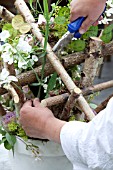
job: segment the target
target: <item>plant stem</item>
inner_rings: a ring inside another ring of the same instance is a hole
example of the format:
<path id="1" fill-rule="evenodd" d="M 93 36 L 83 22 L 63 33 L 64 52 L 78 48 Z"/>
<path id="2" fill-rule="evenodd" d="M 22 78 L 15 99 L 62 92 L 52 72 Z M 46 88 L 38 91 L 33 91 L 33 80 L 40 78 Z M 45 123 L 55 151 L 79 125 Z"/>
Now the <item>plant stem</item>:
<path id="1" fill-rule="evenodd" d="M 49 31 L 49 19 L 50 21 L 49 15 L 48 2 L 49 1 L 45 0 L 43 1 L 44 13 L 44 14 L 46 21 L 45 35 L 44 44 L 44 50 L 46 51 L 48 41 Z M 46 62 L 46 56 L 44 56 L 43 61 L 41 73 L 41 84 L 42 84 L 44 76 L 44 70 Z M 41 85 L 40 84 L 38 94 L 38 98 L 40 98 L 41 89 Z"/>

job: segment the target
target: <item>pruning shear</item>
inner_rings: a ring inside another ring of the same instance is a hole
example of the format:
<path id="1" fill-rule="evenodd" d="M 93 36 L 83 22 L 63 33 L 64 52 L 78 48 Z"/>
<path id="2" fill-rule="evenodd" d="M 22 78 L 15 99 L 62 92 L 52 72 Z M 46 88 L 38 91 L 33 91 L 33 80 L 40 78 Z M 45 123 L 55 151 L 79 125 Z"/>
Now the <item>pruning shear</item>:
<path id="1" fill-rule="evenodd" d="M 63 47 L 67 45 L 73 37 L 76 38 L 80 38 L 81 37 L 81 33 L 80 35 L 79 30 L 83 22 L 86 18 L 87 17 L 79 17 L 79 18 L 72 22 L 68 24 L 68 30 L 61 38 L 53 48 L 53 50 L 54 52 L 61 47 Z M 106 5 L 105 8 L 102 14 L 101 15 L 103 16 L 106 9 Z"/>

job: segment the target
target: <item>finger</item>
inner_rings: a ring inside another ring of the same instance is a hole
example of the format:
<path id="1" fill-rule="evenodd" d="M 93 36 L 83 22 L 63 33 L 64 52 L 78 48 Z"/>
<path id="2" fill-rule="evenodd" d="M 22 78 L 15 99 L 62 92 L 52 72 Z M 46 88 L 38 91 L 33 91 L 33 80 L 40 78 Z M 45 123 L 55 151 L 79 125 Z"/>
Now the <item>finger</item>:
<path id="1" fill-rule="evenodd" d="M 99 20 L 100 22 L 103 18 L 102 14 L 98 19 L 98 20 L 91 25 L 96 26 L 99 24 Z"/>
<path id="2" fill-rule="evenodd" d="M 103 16 L 101 15 L 98 20 L 99 21 L 101 21 L 103 18 Z"/>
<path id="3" fill-rule="evenodd" d="M 39 99 L 37 98 L 36 97 L 33 101 L 34 108 L 35 107 L 39 107 L 40 105 Z"/>
<path id="4" fill-rule="evenodd" d="M 27 101 L 22 105 L 25 107 L 32 106 L 32 102 L 33 101 L 29 100 Z"/>
<path id="5" fill-rule="evenodd" d="M 77 14 L 71 12 L 70 17 L 70 22 L 72 22 L 79 18 L 81 16 Z"/>
<path id="6" fill-rule="evenodd" d="M 80 35 L 81 34 L 84 34 L 88 29 L 94 22 L 95 21 L 91 20 L 88 16 L 88 18 L 86 18 L 84 22 L 82 24 L 79 30 Z"/>
<path id="7" fill-rule="evenodd" d="M 98 25 L 98 21 L 95 22 L 91 25 L 96 26 Z"/>

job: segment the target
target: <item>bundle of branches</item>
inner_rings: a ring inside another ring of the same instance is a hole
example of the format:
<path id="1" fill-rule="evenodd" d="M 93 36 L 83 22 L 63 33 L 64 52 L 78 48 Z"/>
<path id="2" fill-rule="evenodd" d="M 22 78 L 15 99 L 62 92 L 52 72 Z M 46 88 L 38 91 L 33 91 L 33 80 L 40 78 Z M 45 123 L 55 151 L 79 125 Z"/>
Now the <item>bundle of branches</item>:
<path id="1" fill-rule="evenodd" d="M 14 61 L 11 65 L 9 61 L 3 60 L 2 68 L 4 66 L 6 73 L 8 70 L 8 76 L 14 76 L 12 81 L 2 81 L 0 91 L 0 93 L 5 100 L 10 94 L 14 101 L 15 105 L 15 109 L 17 114 L 18 119 L 20 109 L 25 100 L 34 96 L 31 91 L 32 87 L 29 88 L 29 84 L 34 85 L 37 79 L 40 81 L 36 84 L 40 85 L 39 87 L 39 91 L 38 95 L 40 96 L 43 83 L 42 79 L 45 77 L 46 78 L 52 74 L 51 79 L 52 81 L 57 79 L 59 77 L 62 85 L 60 90 L 56 92 L 52 91 L 54 88 L 54 82 L 51 89 L 50 87 L 45 90 L 47 91 L 46 96 L 47 98 L 42 100 L 41 103 L 44 107 L 50 107 L 54 112 L 55 116 L 61 119 L 68 121 L 71 116 L 73 116 L 74 112 L 79 113 L 79 114 L 84 113 L 87 120 L 92 120 L 95 115 L 93 111 L 90 107 L 86 100 L 88 99 L 88 95 L 92 94 L 95 92 L 103 90 L 107 88 L 113 87 L 113 80 L 100 84 L 93 86 L 94 79 L 103 61 L 103 59 L 106 55 L 110 55 L 113 51 L 112 46 L 112 40 L 109 44 L 105 44 L 99 39 L 92 38 L 88 40 L 89 45 L 87 46 L 88 48 L 84 52 L 80 52 L 71 54 L 69 54 L 64 57 L 59 56 L 70 41 L 71 41 L 72 37 L 71 35 L 69 39 L 65 39 L 65 43 L 61 43 L 62 41 L 56 45 L 52 48 L 48 42 L 48 38 L 49 32 L 48 28 L 49 20 L 48 16 L 45 14 L 44 16 L 46 20 L 46 24 L 44 25 L 45 29 L 45 33 L 47 36 L 43 36 L 44 33 L 40 30 L 39 26 L 36 22 L 31 12 L 23 0 L 16 0 L 15 5 L 18 11 L 23 17 L 24 19 L 18 15 L 18 16 L 21 21 L 21 26 L 17 24 L 18 21 L 13 20 L 14 15 L 5 8 L 0 5 L 0 15 L 4 20 L 12 23 L 16 29 L 23 33 L 25 28 L 29 31 L 31 30 L 35 38 L 35 42 L 34 46 L 39 45 L 43 56 L 41 59 L 40 66 L 35 65 L 34 69 L 31 64 L 29 67 L 33 70 L 28 69 L 27 71 L 20 74 L 16 75 L 15 71 L 15 67 L 16 63 Z M 79 78 L 75 75 L 80 72 L 74 67 L 81 64 L 82 72 L 80 73 L 81 77 L 79 81 L 73 77 Z M 4 109 L 4 102 L 0 106 L 0 113 L 2 116 L 6 114 L 7 108 Z M 48 10 L 47 5 L 45 0 L 44 6 L 46 13 Z M 56 107 L 60 104 L 63 107 Z M 74 68 L 74 73 L 70 70 Z M 56 72 L 57 76 L 52 73 Z M 27 87 L 27 92 L 24 91 Z M 28 65 L 29 63 L 27 60 L 26 62 Z M 49 83 L 48 82 L 48 86 L 51 86 Z M 23 23 L 24 27 L 21 27 Z M 19 46 L 17 50 L 18 53 Z M 28 97 L 28 92 L 30 94 Z M 5 30 L 5 27 L 2 28 Z M 56 114 L 55 109 L 57 112 Z"/>

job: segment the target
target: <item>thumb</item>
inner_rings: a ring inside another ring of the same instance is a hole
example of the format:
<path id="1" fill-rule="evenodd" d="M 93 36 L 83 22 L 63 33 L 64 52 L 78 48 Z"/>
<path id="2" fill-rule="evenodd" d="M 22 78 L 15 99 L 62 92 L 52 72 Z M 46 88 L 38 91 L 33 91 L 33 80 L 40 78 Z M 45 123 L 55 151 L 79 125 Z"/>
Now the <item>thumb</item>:
<path id="1" fill-rule="evenodd" d="M 33 101 L 34 108 L 35 107 L 39 107 L 40 105 L 39 99 L 37 98 L 36 97 Z"/>
<path id="2" fill-rule="evenodd" d="M 91 20 L 89 17 L 85 19 L 80 28 L 79 31 L 80 34 L 84 34 L 88 29 L 94 22 L 95 21 Z"/>
<path id="3" fill-rule="evenodd" d="M 32 106 L 32 102 L 33 101 L 29 100 L 27 101 L 23 104 L 23 108 L 24 107 Z"/>

